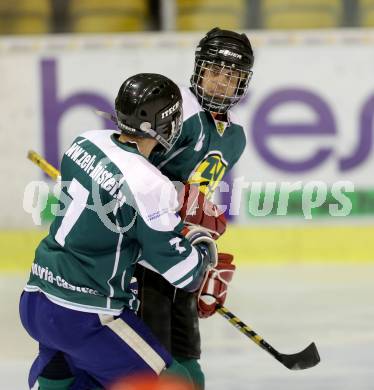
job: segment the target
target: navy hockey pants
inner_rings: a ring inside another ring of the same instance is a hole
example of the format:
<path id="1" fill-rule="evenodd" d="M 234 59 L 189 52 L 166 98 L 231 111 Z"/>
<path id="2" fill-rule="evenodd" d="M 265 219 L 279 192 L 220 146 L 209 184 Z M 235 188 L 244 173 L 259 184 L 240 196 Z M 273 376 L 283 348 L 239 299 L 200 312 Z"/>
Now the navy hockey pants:
<path id="1" fill-rule="evenodd" d="M 75 384 L 70 388 L 77 390 L 93 388 L 99 384 L 104 387 L 121 378 L 141 373 L 158 375 L 165 366 L 169 366 L 172 361 L 171 355 L 162 347 L 142 321 L 131 310 L 124 310 L 120 316 L 116 317 L 87 313 L 69 309 L 51 302 L 42 292 L 23 292 L 20 302 L 20 317 L 23 325 L 32 338 L 39 342 L 39 353 L 30 370 L 29 379 L 29 387 L 33 387 L 39 375 L 57 352 L 61 350 L 73 375 L 77 378 Z"/>

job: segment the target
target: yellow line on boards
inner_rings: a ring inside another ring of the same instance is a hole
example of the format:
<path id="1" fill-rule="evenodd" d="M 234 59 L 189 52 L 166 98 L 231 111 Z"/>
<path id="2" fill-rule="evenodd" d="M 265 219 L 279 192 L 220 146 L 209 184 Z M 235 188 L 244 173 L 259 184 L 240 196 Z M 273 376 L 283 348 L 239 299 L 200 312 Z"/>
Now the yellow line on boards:
<path id="1" fill-rule="evenodd" d="M 261 263 L 315 262 L 374 262 L 374 226 L 333 226 L 297 226 L 247 227 L 229 226 L 226 233 L 217 241 L 219 251 L 231 253 L 235 255 L 236 264 Z"/>
<path id="2" fill-rule="evenodd" d="M 32 230 L 2 231 L 0 230 L 0 271 L 24 271 L 30 269 L 34 256 L 35 250 L 41 239 L 45 237 L 48 232 L 45 230 Z"/>
<path id="3" fill-rule="evenodd" d="M 352 226 L 315 226 L 311 227 L 299 226 L 287 227 L 283 226 L 261 227 L 251 227 L 229 226 L 226 233 L 217 242 L 219 251 L 235 254 L 235 263 L 240 264 L 306 262 L 374 262 L 374 226 Z M 20 230 L 10 231 L 0 230 L 0 271 L 24 271 L 30 268 L 36 247 L 42 238 L 47 234 L 47 230 L 30 230 L 24 231 Z"/>

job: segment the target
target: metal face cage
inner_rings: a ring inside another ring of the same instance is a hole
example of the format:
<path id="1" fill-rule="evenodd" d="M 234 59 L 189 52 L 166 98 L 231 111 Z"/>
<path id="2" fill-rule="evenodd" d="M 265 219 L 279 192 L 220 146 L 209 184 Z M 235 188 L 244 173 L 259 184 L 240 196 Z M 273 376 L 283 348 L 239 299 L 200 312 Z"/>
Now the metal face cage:
<path id="1" fill-rule="evenodd" d="M 225 113 L 241 99 L 247 92 L 249 83 L 253 72 L 241 69 L 234 64 L 228 65 L 223 61 L 196 60 L 195 67 L 191 82 L 192 87 L 203 108 L 211 112 Z"/>

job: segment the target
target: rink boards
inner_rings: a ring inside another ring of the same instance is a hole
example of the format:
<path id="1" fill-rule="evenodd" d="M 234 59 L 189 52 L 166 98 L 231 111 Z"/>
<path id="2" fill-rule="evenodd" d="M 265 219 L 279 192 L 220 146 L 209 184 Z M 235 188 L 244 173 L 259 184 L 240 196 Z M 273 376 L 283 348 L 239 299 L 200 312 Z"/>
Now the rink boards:
<path id="1" fill-rule="evenodd" d="M 218 242 L 219 250 L 235 254 L 237 264 L 254 263 L 321 262 L 369 262 L 374 261 L 374 227 L 361 225 L 339 226 L 324 225 L 312 226 L 296 226 L 290 227 L 271 225 L 273 226 L 249 227 L 231 226 Z M 24 271 L 28 269 L 33 259 L 34 251 L 40 240 L 47 234 L 47 230 L 27 230 L 23 231 L 0 231 L 0 271 Z"/>

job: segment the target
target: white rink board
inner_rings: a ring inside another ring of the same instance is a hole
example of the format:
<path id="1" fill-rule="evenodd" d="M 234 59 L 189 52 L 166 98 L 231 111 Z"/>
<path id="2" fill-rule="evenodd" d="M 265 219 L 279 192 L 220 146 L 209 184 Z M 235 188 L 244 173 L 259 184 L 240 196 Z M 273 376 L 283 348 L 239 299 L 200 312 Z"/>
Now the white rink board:
<path id="1" fill-rule="evenodd" d="M 374 108 L 374 77 L 373 73 L 374 53 L 374 29 L 301 33 L 297 32 L 272 33 L 260 32 L 247 32 L 254 44 L 256 60 L 248 97 L 236 110 L 245 127 L 249 144 L 234 171 L 234 177 L 243 177 L 248 181 L 298 181 L 321 180 L 329 184 L 339 180 L 350 180 L 359 188 L 374 187 L 372 141 Z M 93 113 L 94 105 L 99 102 L 110 108 L 120 85 L 131 74 L 142 72 L 157 72 L 165 74 L 179 83 L 187 85 L 193 68 L 194 48 L 201 34 L 144 34 L 85 36 L 63 36 L 43 38 L 0 38 L 0 72 L 4 81 L 0 93 L 2 112 L 0 119 L 0 132 L 2 136 L 0 147 L 3 168 L 0 172 L 0 181 L 7 184 L 7 191 L 0 191 L 0 204 L 8 206 L 0 208 L 0 227 L 22 228 L 32 226 L 32 219 L 22 209 L 23 190 L 28 182 L 42 177 L 39 171 L 25 159 L 27 149 L 34 148 L 57 163 L 65 149 L 76 135 L 89 129 L 104 127 L 103 121 Z M 9 175 L 15 168 L 18 173 L 9 181 Z M 248 223 L 241 215 L 236 221 Z M 291 130 L 294 134 L 284 134 Z M 319 152 L 326 154 L 318 157 Z"/>
<path id="2" fill-rule="evenodd" d="M 372 390 L 374 381 L 373 363 L 374 359 L 374 309 L 372 302 L 374 287 L 372 280 L 374 265 L 313 265 L 254 266 L 238 269 L 226 306 L 282 353 L 295 353 L 307 346 L 311 341 L 315 341 L 322 358 L 320 365 L 312 369 L 303 371 L 289 371 L 234 328 L 219 315 L 201 322 L 203 347 L 202 363 L 207 379 L 207 390 L 266 390 L 270 389 L 285 390 Z M 27 370 L 36 348 L 18 323 L 18 296 L 24 281 L 23 276 L 1 276 L 0 289 L 1 296 L 0 353 L 0 389 L 26 390 Z"/>

